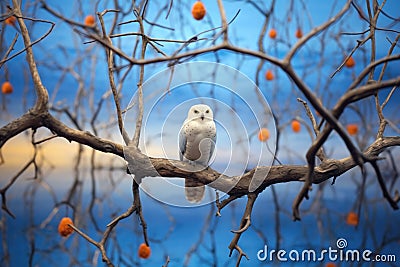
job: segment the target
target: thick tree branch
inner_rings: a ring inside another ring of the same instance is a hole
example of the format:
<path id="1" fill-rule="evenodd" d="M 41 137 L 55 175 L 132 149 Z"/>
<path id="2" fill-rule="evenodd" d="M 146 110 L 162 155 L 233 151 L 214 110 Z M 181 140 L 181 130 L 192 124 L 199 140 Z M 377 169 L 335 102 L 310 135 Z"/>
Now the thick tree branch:
<path id="1" fill-rule="evenodd" d="M 187 171 L 189 169 L 188 163 L 177 160 L 173 160 L 161 158 L 154 158 L 148 157 L 136 150 L 111 141 L 100 138 L 86 131 L 81 131 L 70 128 L 46 112 L 38 117 L 36 114 L 28 113 L 0 129 L 0 145 L 3 145 L 8 139 L 25 130 L 31 128 L 46 127 L 54 133 L 68 140 L 83 144 L 102 152 L 114 154 L 127 160 L 132 165 L 129 169 L 141 177 L 177 177 L 193 179 L 204 184 L 211 184 L 214 188 L 232 195 L 239 196 L 247 195 L 251 180 L 257 168 L 270 168 L 268 175 L 256 192 L 261 192 L 267 187 L 273 184 L 295 181 L 303 181 L 308 170 L 308 166 L 290 165 L 284 165 L 268 167 L 260 166 L 240 176 L 227 176 L 216 171 L 211 168 L 207 168 L 198 172 L 193 172 Z M 337 177 L 356 166 L 355 161 L 350 157 L 336 160 L 329 160 L 329 164 L 318 166 L 314 168 L 314 176 L 313 183 L 317 184 L 325 181 L 333 177 Z M 384 137 L 373 142 L 362 155 L 366 158 L 372 158 L 378 156 L 384 149 L 394 146 L 400 146 L 400 137 Z"/>
<path id="2" fill-rule="evenodd" d="M 2 148 L 5 143 L 10 139 L 16 136 L 22 132 L 28 129 L 33 128 L 33 129 L 41 127 L 43 124 L 42 125 L 40 114 L 32 110 L 30 110 L 22 116 L 0 128 L 0 148 Z"/>

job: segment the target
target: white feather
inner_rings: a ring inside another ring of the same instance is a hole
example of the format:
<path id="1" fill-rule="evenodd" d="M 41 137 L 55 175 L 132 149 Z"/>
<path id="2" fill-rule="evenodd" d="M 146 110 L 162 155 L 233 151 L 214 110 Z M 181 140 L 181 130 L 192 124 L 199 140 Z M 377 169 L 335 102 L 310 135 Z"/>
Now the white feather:
<path id="1" fill-rule="evenodd" d="M 188 112 L 188 115 L 180 131 L 179 142 L 180 160 L 192 162 L 206 166 L 207 166 L 214 152 L 216 139 L 216 127 L 213 118 L 213 110 L 207 105 L 199 104 L 191 107 Z M 185 182 L 187 199 L 191 202 L 200 202 L 204 195 L 204 186 L 200 183 L 186 179 Z"/>

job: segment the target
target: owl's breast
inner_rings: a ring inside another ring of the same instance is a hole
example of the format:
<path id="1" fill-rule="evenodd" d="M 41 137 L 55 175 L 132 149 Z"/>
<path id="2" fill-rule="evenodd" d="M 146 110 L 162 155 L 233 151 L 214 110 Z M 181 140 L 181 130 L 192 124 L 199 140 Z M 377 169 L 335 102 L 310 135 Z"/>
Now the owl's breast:
<path id="1" fill-rule="evenodd" d="M 215 124 L 213 121 L 205 123 L 190 122 L 186 124 L 184 130 L 186 138 L 186 145 L 184 157 L 189 160 L 194 161 L 200 164 L 206 165 L 207 164 L 212 153 L 212 146 L 216 136 L 216 131 Z"/>

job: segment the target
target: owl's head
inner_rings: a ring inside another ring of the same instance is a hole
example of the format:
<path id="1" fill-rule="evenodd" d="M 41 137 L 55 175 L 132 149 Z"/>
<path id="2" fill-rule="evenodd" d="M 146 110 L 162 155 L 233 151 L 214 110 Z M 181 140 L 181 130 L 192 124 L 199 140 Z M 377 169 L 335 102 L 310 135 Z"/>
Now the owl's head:
<path id="1" fill-rule="evenodd" d="M 187 119 L 192 120 L 198 119 L 202 121 L 207 120 L 213 120 L 213 112 L 211 108 L 207 105 L 203 104 L 196 104 L 198 105 L 193 105 L 189 110 Z"/>

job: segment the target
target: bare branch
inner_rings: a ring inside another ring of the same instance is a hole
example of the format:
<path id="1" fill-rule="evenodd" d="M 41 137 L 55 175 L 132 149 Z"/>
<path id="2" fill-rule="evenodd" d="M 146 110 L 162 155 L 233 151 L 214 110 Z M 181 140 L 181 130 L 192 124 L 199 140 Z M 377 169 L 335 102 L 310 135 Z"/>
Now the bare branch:
<path id="1" fill-rule="evenodd" d="M 351 5 L 352 1 L 348 0 L 340 12 L 323 24 L 317 27 L 316 27 L 306 35 L 301 38 L 291 49 L 286 55 L 284 60 L 285 64 L 287 64 L 291 61 L 295 54 L 302 46 L 308 42 L 308 40 L 317 35 L 332 25 L 340 19 L 349 9 Z"/>
<path id="2" fill-rule="evenodd" d="M 138 112 L 136 121 L 135 132 L 133 137 L 130 143 L 130 145 L 137 147 L 138 147 L 139 143 L 140 134 L 142 126 L 144 106 L 143 105 L 143 86 L 142 88 L 144 81 L 144 65 L 142 65 L 141 67 L 140 65 L 139 81 L 137 85 L 138 89 L 137 90 Z M 145 32 L 142 18 L 139 12 L 135 11 L 136 17 L 138 21 L 140 27 L 140 31 L 142 34 L 142 47 L 140 56 L 142 60 L 143 59 L 145 58 L 146 50 L 148 42 L 147 38 L 144 36 Z"/>
<path id="3" fill-rule="evenodd" d="M 0 69 L 8 59 L 9 60 L 11 59 L 9 58 L 7 59 L 8 56 L 14 48 L 14 47 L 19 35 L 17 34 L 19 33 L 16 33 L 13 39 L 13 40 L 10 45 L 3 57 L 1 61 L 0 62 Z"/>
<path id="4" fill-rule="evenodd" d="M 399 201 L 399 197 L 398 192 L 393 199 L 392 197 L 391 197 L 388 191 L 381 173 L 379 168 L 375 160 L 370 161 L 370 162 L 374 169 L 377 176 L 378 181 L 382 191 L 383 195 L 394 210 L 400 209 L 397 203 Z"/>
<path id="5" fill-rule="evenodd" d="M 125 129 L 123 123 L 121 110 L 120 106 L 120 102 L 119 95 L 116 88 L 113 69 L 114 69 L 113 54 L 112 50 L 108 49 L 106 49 L 107 62 L 108 66 L 108 74 L 110 86 L 114 97 L 114 102 L 116 106 L 117 117 L 118 119 L 118 124 L 120 132 L 124 140 L 125 144 L 129 144 L 129 138 L 128 134 Z M 108 11 L 107 10 L 97 14 L 99 18 L 101 24 L 101 28 L 103 33 L 103 39 L 110 45 L 108 46 L 112 46 L 111 38 L 108 37 L 106 33 L 103 17 Z"/>
<path id="6" fill-rule="evenodd" d="M 19 24 L 21 32 L 23 38 L 26 51 L 26 57 L 30 70 L 33 81 L 35 85 L 36 94 L 37 96 L 37 100 L 34 107 L 35 110 L 44 110 L 47 108 L 48 100 L 48 93 L 43 85 L 38 71 L 36 65 L 33 52 L 32 45 L 33 45 L 30 39 L 29 33 L 24 21 L 23 16 L 21 12 L 20 4 L 17 0 L 13 0 L 13 10 Z M 51 23 L 51 28 L 39 41 L 47 36 L 51 31 L 55 24 Z"/>
<path id="7" fill-rule="evenodd" d="M 223 5 L 222 0 L 219 0 L 217 1 L 220 14 L 222 27 L 223 37 L 224 43 L 227 43 L 228 41 L 228 26 L 226 18 L 225 10 Z"/>
<path id="8" fill-rule="evenodd" d="M 251 215 L 253 207 L 254 204 L 257 198 L 258 194 L 251 193 L 247 195 L 248 199 L 245 210 L 240 223 L 240 229 L 236 231 L 231 231 L 235 234 L 229 246 L 230 252 L 229 256 L 231 256 L 233 251 L 233 250 L 237 250 L 239 254 L 236 266 L 239 266 L 242 257 L 244 256 L 248 259 L 247 255 L 246 255 L 238 245 L 238 242 L 240 238 L 242 233 L 247 230 L 251 223 Z"/>

